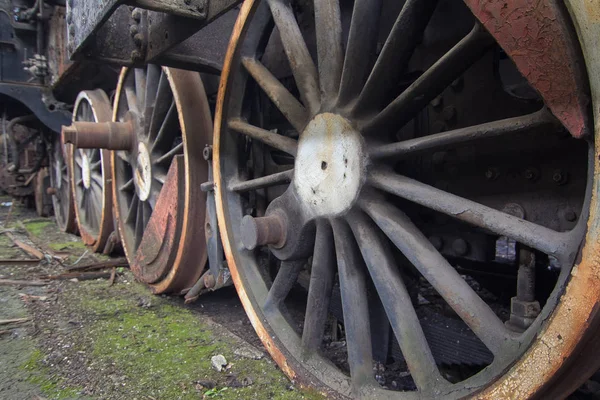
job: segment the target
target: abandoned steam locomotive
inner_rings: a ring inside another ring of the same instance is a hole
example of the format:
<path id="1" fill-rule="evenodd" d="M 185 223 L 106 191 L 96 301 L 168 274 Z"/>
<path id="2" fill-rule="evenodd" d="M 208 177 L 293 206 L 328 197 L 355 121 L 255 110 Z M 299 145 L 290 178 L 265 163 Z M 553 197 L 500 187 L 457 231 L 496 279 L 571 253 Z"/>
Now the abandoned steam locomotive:
<path id="1" fill-rule="evenodd" d="M 292 380 L 332 397 L 414 399 L 437 398 L 564 398 L 600 367 L 597 351 L 600 295 L 597 144 L 600 92 L 600 1 L 591 0 L 1 0 L 0 5 L 2 125 L 0 189 L 19 199 L 33 199 L 40 215 L 52 211 L 63 230 L 79 234 L 86 245 L 98 252 L 124 251 L 137 278 L 157 293 L 184 295 L 190 302 L 205 292 L 234 284 L 251 322 L 269 353 Z"/>

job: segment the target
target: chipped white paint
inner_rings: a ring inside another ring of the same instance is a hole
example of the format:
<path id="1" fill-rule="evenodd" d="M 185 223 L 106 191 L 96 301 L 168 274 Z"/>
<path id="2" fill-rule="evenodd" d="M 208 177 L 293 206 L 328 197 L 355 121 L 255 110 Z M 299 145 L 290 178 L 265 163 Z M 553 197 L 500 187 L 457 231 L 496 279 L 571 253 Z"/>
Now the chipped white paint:
<path id="1" fill-rule="evenodd" d="M 81 153 L 81 162 L 82 160 L 81 170 L 82 178 L 85 189 L 89 189 L 91 185 L 91 168 L 90 161 L 88 156 L 84 151 L 80 151 Z"/>
<path id="2" fill-rule="evenodd" d="M 144 143 L 138 143 L 138 149 L 137 164 L 135 172 L 134 180 L 138 196 L 141 201 L 145 201 L 149 198 L 151 189 L 152 180 L 151 161 L 148 149 Z"/>
<path id="3" fill-rule="evenodd" d="M 295 165 L 294 178 L 294 187 L 306 210 L 312 217 L 339 215 L 349 210 L 357 198 L 365 178 L 365 156 L 363 143 L 360 133 L 356 131 L 349 121 L 339 115 L 324 113 L 316 116 L 308 125 L 300 138 Z"/>

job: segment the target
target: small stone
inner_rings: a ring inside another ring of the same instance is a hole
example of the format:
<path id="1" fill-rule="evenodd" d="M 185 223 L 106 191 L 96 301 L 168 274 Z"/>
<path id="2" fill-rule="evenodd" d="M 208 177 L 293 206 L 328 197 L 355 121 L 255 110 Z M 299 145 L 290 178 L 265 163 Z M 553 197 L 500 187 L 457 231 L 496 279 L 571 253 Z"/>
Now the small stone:
<path id="1" fill-rule="evenodd" d="M 264 354 L 258 350 L 253 347 L 249 346 L 243 346 L 245 347 L 240 347 L 235 349 L 234 351 L 234 355 L 244 358 L 258 360 L 262 359 L 264 356 Z"/>
<path id="2" fill-rule="evenodd" d="M 211 361 L 213 368 L 219 372 L 223 371 L 224 367 L 228 364 L 227 361 L 224 356 L 219 354 L 220 355 L 212 356 Z"/>

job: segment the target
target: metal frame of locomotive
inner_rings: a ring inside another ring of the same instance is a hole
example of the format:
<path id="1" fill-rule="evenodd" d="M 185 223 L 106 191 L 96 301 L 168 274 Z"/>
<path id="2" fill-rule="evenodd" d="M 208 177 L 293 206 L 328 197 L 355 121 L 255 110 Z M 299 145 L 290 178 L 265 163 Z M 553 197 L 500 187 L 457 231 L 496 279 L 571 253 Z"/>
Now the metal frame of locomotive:
<path id="1" fill-rule="evenodd" d="M 68 0 L 66 49 L 76 64 L 101 63 L 128 67 L 121 72 L 112 104 L 99 92 L 82 92 L 75 104 L 73 123 L 62 130 L 65 142 L 75 144 L 63 156 L 72 167 L 73 202 L 83 240 L 92 246 L 104 233 L 103 224 L 115 223 L 135 275 L 157 292 L 186 293 L 189 299 L 233 281 L 253 325 L 269 352 L 291 379 L 335 397 L 398 398 L 563 398 L 598 368 L 597 333 L 600 280 L 597 243 L 597 128 L 600 62 L 600 5 L 594 0 L 494 0 L 318 1 L 259 0 L 233 1 L 193 0 L 86 1 Z M 347 346 L 331 345 L 342 329 Z"/>

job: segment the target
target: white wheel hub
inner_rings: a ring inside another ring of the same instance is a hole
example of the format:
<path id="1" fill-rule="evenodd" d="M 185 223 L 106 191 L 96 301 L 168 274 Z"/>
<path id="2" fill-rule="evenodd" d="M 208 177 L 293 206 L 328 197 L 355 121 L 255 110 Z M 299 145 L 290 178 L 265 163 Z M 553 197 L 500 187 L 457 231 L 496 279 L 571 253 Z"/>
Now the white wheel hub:
<path id="1" fill-rule="evenodd" d="M 91 168 L 90 161 L 88 156 L 85 152 L 81 152 L 81 158 L 82 162 L 81 169 L 82 178 L 85 189 L 89 189 L 91 185 Z"/>
<path id="2" fill-rule="evenodd" d="M 344 118 L 338 115 L 330 113 L 324 113 L 316 116 L 308 125 L 300 137 L 294 172 L 294 187 L 306 209 L 313 217 L 339 215 L 349 210 L 355 202 L 364 181 L 366 162 L 363 141 L 359 132 Z"/>
<path id="3" fill-rule="evenodd" d="M 150 195 L 152 180 L 151 161 L 149 152 L 146 145 L 143 143 L 139 143 L 138 148 L 137 164 L 135 172 L 134 181 L 140 201 L 147 201 Z"/>

